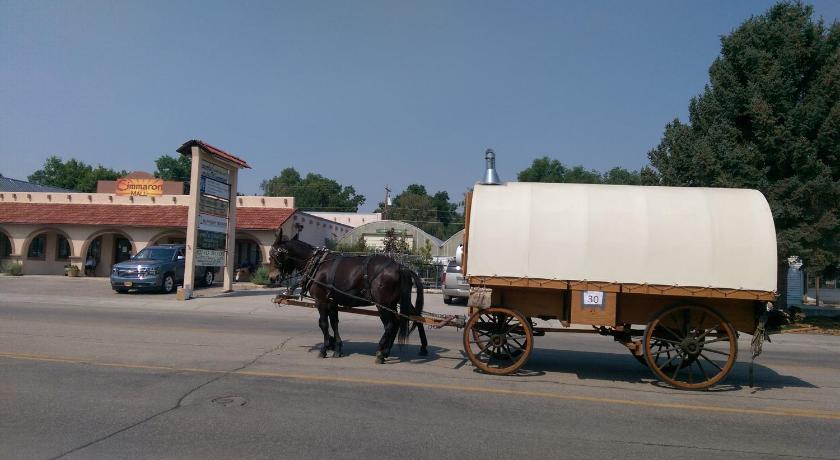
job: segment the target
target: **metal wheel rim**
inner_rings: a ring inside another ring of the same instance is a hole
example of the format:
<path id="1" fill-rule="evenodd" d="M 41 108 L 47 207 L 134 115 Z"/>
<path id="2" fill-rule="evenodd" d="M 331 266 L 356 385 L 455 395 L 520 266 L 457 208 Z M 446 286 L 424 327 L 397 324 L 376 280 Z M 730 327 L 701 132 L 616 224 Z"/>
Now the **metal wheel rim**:
<path id="1" fill-rule="evenodd" d="M 708 307 L 696 305 L 682 305 L 662 310 L 648 325 L 643 339 L 645 357 L 649 367 L 660 380 L 677 388 L 695 390 L 708 388 L 722 381 L 734 366 L 737 356 L 737 335 L 731 324 L 723 319 L 716 311 Z"/>
<path id="2" fill-rule="evenodd" d="M 205 274 L 205 284 L 209 286 L 210 285 L 211 285 L 214 279 L 214 275 L 213 272 L 207 271 Z"/>
<path id="3" fill-rule="evenodd" d="M 524 317 L 515 311 L 504 308 L 495 307 L 476 311 L 470 318 L 464 330 L 464 349 L 473 365 L 487 373 L 498 375 L 506 375 L 517 371 L 528 359 L 533 348 L 533 336 L 529 325 Z"/>
<path id="4" fill-rule="evenodd" d="M 171 276 L 167 276 L 164 280 L 164 288 L 167 292 L 171 292 L 174 286 L 174 280 Z"/>

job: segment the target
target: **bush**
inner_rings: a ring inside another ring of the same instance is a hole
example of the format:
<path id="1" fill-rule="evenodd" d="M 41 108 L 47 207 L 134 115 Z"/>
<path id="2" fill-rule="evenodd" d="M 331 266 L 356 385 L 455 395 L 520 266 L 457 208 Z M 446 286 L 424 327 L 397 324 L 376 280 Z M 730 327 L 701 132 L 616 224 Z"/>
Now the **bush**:
<path id="1" fill-rule="evenodd" d="M 260 265 L 254 273 L 252 277 L 251 282 L 258 285 L 268 285 L 271 281 L 269 275 L 269 268 L 265 265 Z"/>
<path id="2" fill-rule="evenodd" d="M 23 274 L 23 266 L 21 262 L 15 262 L 11 264 L 10 264 L 7 269 L 7 273 L 12 276 L 22 276 Z"/>

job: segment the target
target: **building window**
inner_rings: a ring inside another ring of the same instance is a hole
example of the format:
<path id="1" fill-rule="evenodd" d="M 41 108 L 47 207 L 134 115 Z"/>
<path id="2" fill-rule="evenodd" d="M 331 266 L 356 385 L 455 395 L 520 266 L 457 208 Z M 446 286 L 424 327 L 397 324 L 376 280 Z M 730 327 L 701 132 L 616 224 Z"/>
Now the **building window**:
<path id="1" fill-rule="evenodd" d="M 30 243 L 29 248 L 27 253 L 27 257 L 33 259 L 45 259 L 46 238 L 46 234 L 41 234 L 32 239 Z"/>
<path id="2" fill-rule="evenodd" d="M 12 252 L 12 248 L 10 239 L 4 234 L 0 232 L 0 258 L 8 258 Z"/>
<path id="3" fill-rule="evenodd" d="M 68 260 L 70 257 L 70 245 L 67 239 L 61 235 L 57 235 L 57 245 L 56 260 Z"/>

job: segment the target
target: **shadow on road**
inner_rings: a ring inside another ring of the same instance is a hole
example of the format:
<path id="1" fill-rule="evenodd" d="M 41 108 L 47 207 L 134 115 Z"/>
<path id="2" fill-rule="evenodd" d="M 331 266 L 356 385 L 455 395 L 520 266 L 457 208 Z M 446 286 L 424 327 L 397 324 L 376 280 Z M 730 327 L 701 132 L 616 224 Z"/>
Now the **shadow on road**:
<path id="1" fill-rule="evenodd" d="M 408 343 L 402 346 L 395 344 L 392 349 L 386 364 L 397 362 L 408 362 L 420 364 L 437 360 L 442 358 L 442 354 L 448 352 L 449 349 L 430 345 L 427 347 L 428 355 L 423 357 L 419 355 L 420 348 L 419 344 Z M 375 357 L 378 346 L 378 342 L 361 342 L 344 340 L 342 349 L 343 357 L 354 355 L 363 355 L 370 356 L 372 360 Z M 322 341 L 310 346 L 303 346 L 310 352 L 317 353 L 321 349 Z M 332 351 L 328 350 L 326 359 L 330 359 Z M 313 358 L 318 354 L 313 354 Z"/>
<path id="2" fill-rule="evenodd" d="M 647 383 L 657 385 L 664 385 L 656 379 L 650 370 L 643 366 L 628 354 L 607 353 L 569 350 L 545 349 L 535 349 L 529 360 L 515 376 L 527 378 L 544 375 L 548 373 L 572 373 L 582 380 L 597 380 L 607 382 Z M 786 388 L 818 388 L 814 385 L 794 376 L 780 374 L 770 368 L 763 366 L 757 361 L 754 366 L 754 379 L 755 391 Z M 737 362 L 725 381 L 706 391 L 735 391 L 749 386 L 749 362 Z"/>

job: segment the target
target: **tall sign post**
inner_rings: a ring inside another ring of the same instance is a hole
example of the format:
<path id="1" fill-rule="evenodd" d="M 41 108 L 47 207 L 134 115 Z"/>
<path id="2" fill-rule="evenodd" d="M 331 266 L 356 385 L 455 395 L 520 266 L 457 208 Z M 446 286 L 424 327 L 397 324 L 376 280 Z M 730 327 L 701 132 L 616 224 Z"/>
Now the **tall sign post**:
<path id="1" fill-rule="evenodd" d="M 245 161 L 206 143 L 198 140 L 192 140 L 183 144 L 177 151 L 182 154 L 192 156 L 191 180 L 186 242 L 186 255 L 183 287 L 178 290 L 177 299 L 186 300 L 192 297 L 194 288 L 195 266 L 223 267 L 223 288 L 225 292 L 232 291 L 236 220 L 236 205 L 238 169 L 250 167 Z"/>

